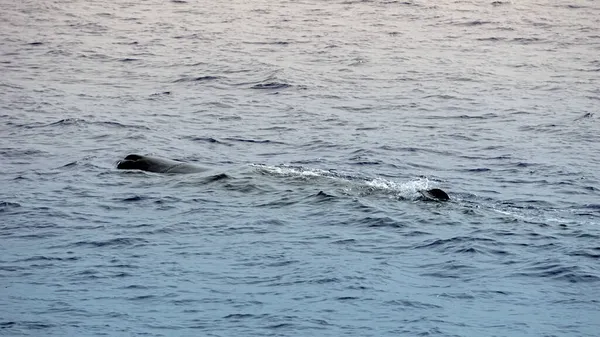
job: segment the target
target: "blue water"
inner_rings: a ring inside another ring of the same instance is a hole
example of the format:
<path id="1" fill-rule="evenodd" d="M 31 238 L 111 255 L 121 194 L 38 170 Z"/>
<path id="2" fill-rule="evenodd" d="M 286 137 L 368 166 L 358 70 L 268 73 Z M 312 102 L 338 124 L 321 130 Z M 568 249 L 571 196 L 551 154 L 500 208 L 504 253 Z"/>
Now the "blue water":
<path id="1" fill-rule="evenodd" d="M 0 335 L 19 336 L 600 336 L 600 60 L 600 4 L 595 1 L 301 1 L 62 1 L 0 1 Z M 191 162 L 209 169 L 208 173 L 176 175 L 116 170 L 115 163 L 132 152 Z M 423 200 L 418 191 L 435 187 L 447 190 L 452 200 L 446 204 Z"/>

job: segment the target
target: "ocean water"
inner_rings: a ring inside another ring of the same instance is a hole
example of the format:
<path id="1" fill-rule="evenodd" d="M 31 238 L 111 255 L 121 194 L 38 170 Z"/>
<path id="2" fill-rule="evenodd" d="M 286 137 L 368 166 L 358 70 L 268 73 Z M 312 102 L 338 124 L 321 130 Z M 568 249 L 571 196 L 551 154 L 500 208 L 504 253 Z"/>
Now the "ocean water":
<path id="1" fill-rule="evenodd" d="M 0 1 L 0 336 L 600 336 L 600 3 L 591 0 L 457 1 L 266 1 L 139 1 Z M 195 163 L 209 169 L 207 173 L 175 175 L 116 170 L 116 161 L 133 152 Z M 450 203 L 424 201 L 418 191 L 435 187 L 449 191 Z"/>

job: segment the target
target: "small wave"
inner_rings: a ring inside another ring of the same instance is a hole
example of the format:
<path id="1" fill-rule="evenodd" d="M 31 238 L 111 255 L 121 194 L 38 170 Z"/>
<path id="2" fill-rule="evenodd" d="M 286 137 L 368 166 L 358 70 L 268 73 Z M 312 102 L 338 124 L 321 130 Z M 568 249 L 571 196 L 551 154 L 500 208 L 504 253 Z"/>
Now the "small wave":
<path id="1" fill-rule="evenodd" d="M 233 121 L 242 120 L 242 117 L 237 115 L 222 115 L 218 117 L 219 122 L 220 121 Z"/>
<path id="2" fill-rule="evenodd" d="M 382 3 L 387 4 L 405 5 L 408 6 L 422 6 L 412 1 L 406 1 L 388 0 L 390 1 L 385 1 Z"/>
<path id="3" fill-rule="evenodd" d="M 391 300 L 386 302 L 385 303 L 385 304 L 395 308 L 397 307 L 401 307 L 404 309 L 442 309 L 443 307 L 433 304 L 425 303 L 416 301 L 404 300 Z"/>
<path id="4" fill-rule="evenodd" d="M 230 179 L 231 177 L 228 175 L 224 173 L 220 173 L 222 174 L 218 174 L 210 176 L 204 179 L 204 182 L 208 183 L 217 181 L 226 180 Z"/>
<path id="5" fill-rule="evenodd" d="M 337 198 L 333 195 L 331 195 L 326 193 L 322 191 L 319 191 L 315 196 L 321 201 L 327 201 Z"/>
<path id="6" fill-rule="evenodd" d="M 132 284 L 121 288 L 122 289 L 128 289 L 141 290 L 145 290 L 150 289 L 153 287 L 145 285 Z"/>
<path id="7" fill-rule="evenodd" d="M 117 238 L 101 241 L 81 241 L 68 245 L 74 247 L 83 247 L 88 246 L 97 248 L 104 247 L 130 247 L 144 245 L 148 243 L 148 241 L 144 239 L 140 238 Z"/>
<path id="8" fill-rule="evenodd" d="M 59 167 L 62 168 L 67 168 L 74 167 L 79 165 L 79 162 L 77 161 L 72 161 L 74 162 L 70 162 Z"/>
<path id="9" fill-rule="evenodd" d="M 361 160 L 358 158 L 351 158 L 351 160 L 356 160 L 350 163 L 352 165 L 364 166 L 377 165 L 381 165 L 381 161 L 377 161 Z"/>
<path id="10" fill-rule="evenodd" d="M 127 298 L 127 300 L 134 301 L 140 301 L 152 299 L 157 298 L 157 296 L 155 295 L 138 295 L 140 296 L 135 296 Z"/>
<path id="11" fill-rule="evenodd" d="M 134 196 L 122 199 L 122 201 L 127 202 L 134 202 L 146 200 L 148 198 L 141 196 L 137 195 L 135 196 Z"/>
<path id="12" fill-rule="evenodd" d="M 477 26 L 489 24 L 494 23 L 490 21 L 474 20 L 475 21 L 471 21 L 465 22 L 457 23 L 454 25 L 465 26 Z"/>
<path id="13" fill-rule="evenodd" d="M 487 253 L 487 250 L 479 246 L 475 245 L 475 243 L 484 242 L 488 244 L 497 242 L 493 239 L 472 237 L 461 236 L 447 239 L 436 239 L 428 243 L 416 245 L 413 249 L 435 249 L 442 252 L 465 253 Z"/>
<path id="14" fill-rule="evenodd" d="M 77 125 L 85 122 L 85 120 L 77 118 L 65 118 L 67 119 L 62 119 L 56 122 L 44 125 L 42 126 L 53 126 L 72 125 Z"/>
<path id="15" fill-rule="evenodd" d="M 284 144 L 286 143 L 276 141 L 266 140 L 245 139 L 243 138 L 236 138 L 230 137 L 232 138 L 224 138 L 227 140 L 239 142 L 253 143 L 262 144 Z"/>
<path id="16" fill-rule="evenodd" d="M 480 41 L 491 41 L 493 42 L 504 41 L 507 39 L 500 37 L 489 37 L 487 38 L 478 38 L 475 40 Z"/>
<path id="17" fill-rule="evenodd" d="M 595 259 L 600 259 L 600 247 L 595 249 L 599 252 L 595 252 L 583 250 L 579 250 L 569 253 L 568 254 L 568 255 L 573 256 L 580 256 Z"/>
<path id="18" fill-rule="evenodd" d="M 270 126 L 268 127 L 260 128 L 257 130 L 266 131 L 276 131 L 281 132 L 292 131 L 296 131 L 297 129 L 289 127 L 283 126 Z"/>
<path id="19" fill-rule="evenodd" d="M 434 95 L 428 95 L 422 98 L 426 99 L 437 98 L 438 98 L 446 100 L 462 100 L 462 98 L 456 96 L 444 94 L 436 94 Z"/>
<path id="20" fill-rule="evenodd" d="M 29 267 L 16 266 L 4 265 L 2 266 L 0 266 L 0 271 L 13 272 L 25 271 L 29 269 Z"/>
<path id="21" fill-rule="evenodd" d="M 75 126 L 88 125 L 103 125 L 112 127 L 125 128 L 133 128 L 140 129 L 149 130 L 149 128 L 145 126 L 137 125 L 133 125 L 123 124 L 118 122 L 112 121 L 88 121 L 84 119 L 78 118 L 66 118 L 50 123 L 36 123 L 16 125 L 19 127 L 22 127 L 28 129 L 42 128 L 49 127 Z"/>
<path id="22" fill-rule="evenodd" d="M 283 89 L 291 87 L 292 85 L 286 83 L 276 82 L 267 82 L 269 83 L 264 83 L 258 84 L 251 86 L 251 89 L 270 90 Z"/>
<path id="23" fill-rule="evenodd" d="M 343 245 L 354 244 L 358 241 L 355 239 L 344 239 L 340 240 L 337 240 L 331 243 L 334 244 L 339 244 Z"/>
<path id="24" fill-rule="evenodd" d="M 188 139 L 193 141 L 210 143 L 226 145 L 226 146 L 230 146 L 232 145 L 225 142 L 222 142 L 217 139 L 210 137 L 188 137 Z"/>
<path id="25" fill-rule="evenodd" d="M 566 266 L 559 263 L 554 263 L 547 261 L 542 262 L 537 262 L 532 264 L 532 266 L 528 267 L 523 271 L 516 273 L 516 275 L 521 276 L 548 278 L 567 281 L 572 283 L 589 282 L 595 282 L 600 281 L 600 277 L 596 275 L 582 271 L 579 266 Z"/>
<path id="26" fill-rule="evenodd" d="M 584 209 L 599 210 L 600 210 L 600 204 L 587 204 L 583 206 Z"/>
<path id="27" fill-rule="evenodd" d="M 589 119 L 593 117 L 594 115 L 594 113 L 589 112 L 587 113 L 586 113 L 579 117 L 573 120 L 577 121 L 580 120 Z"/>
<path id="28" fill-rule="evenodd" d="M 151 97 L 162 96 L 167 96 L 172 94 L 172 92 L 170 91 L 165 91 L 163 92 L 155 93 L 150 95 Z"/>
<path id="29" fill-rule="evenodd" d="M 1 212 L 5 212 L 8 210 L 21 207 L 21 204 L 13 202 L 10 202 L 0 201 L 0 214 Z"/>
<path id="30" fill-rule="evenodd" d="M 286 260 L 284 261 L 279 261 L 271 263 L 265 264 L 266 267 L 282 267 L 301 262 L 298 260 Z"/>
<path id="31" fill-rule="evenodd" d="M 94 122 L 89 122 L 90 124 L 101 125 L 120 128 L 130 128 L 146 130 L 150 130 L 150 128 L 146 126 L 140 125 L 125 124 L 117 122 L 111 121 L 92 121 Z"/>
<path id="32" fill-rule="evenodd" d="M 421 276 L 425 276 L 444 279 L 460 279 L 464 278 L 464 271 L 460 270 L 441 270 L 443 271 L 439 271 L 422 273 Z M 460 266 L 462 267 L 456 269 L 463 269 L 467 268 L 464 266 Z"/>
<path id="33" fill-rule="evenodd" d="M 75 261 L 81 259 L 78 257 L 73 256 L 71 257 L 59 257 L 43 256 L 39 255 L 41 256 L 35 256 L 20 260 L 17 261 L 20 262 L 25 262 L 44 261 Z"/>
<path id="34" fill-rule="evenodd" d="M 265 316 L 265 314 L 258 315 L 250 314 L 239 314 L 235 313 L 237 314 L 230 314 L 223 317 L 223 319 L 232 320 L 238 321 L 236 320 L 251 318 Z"/>
<path id="35" fill-rule="evenodd" d="M 479 119 L 483 120 L 486 119 L 497 118 L 498 116 L 497 114 L 491 113 L 485 113 L 487 114 L 479 115 L 465 115 L 467 114 L 449 116 L 447 115 L 433 115 L 426 118 L 428 119 Z M 429 96 L 432 97 L 440 97 L 439 95 L 435 95 L 433 96 Z M 448 96 L 456 99 L 460 99 L 452 96 Z M 442 98 L 446 98 L 446 96 L 441 96 Z"/>
<path id="36" fill-rule="evenodd" d="M 284 41 L 273 41 L 271 42 L 244 42 L 245 44 L 262 45 L 279 45 L 286 46 L 290 44 L 290 42 Z"/>
<path id="37" fill-rule="evenodd" d="M 382 129 L 378 126 L 373 126 L 375 127 L 358 127 L 354 130 L 361 131 L 373 131 Z"/>
<path id="38" fill-rule="evenodd" d="M 174 81 L 174 83 L 187 82 L 201 82 L 212 81 L 222 78 L 218 76 L 214 76 L 206 75 L 207 76 L 191 77 L 183 77 Z"/>
<path id="39" fill-rule="evenodd" d="M 472 169 L 467 169 L 464 171 L 469 172 L 488 172 L 492 170 L 488 168 L 474 168 Z"/>
<path id="40" fill-rule="evenodd" d="M 544 40 L 540 38 L 514 38 L 510 41 L 516 43 L 528 45 L 526 44 L 529 44 L 543 42 Z"/>
<path id="41" fill-rule="evenodd" d="M 407 227 L 407 225 L 403 223 L 387 216 L 381 217 L 368 216 L 361 219 L 353 220 L 353 223 L 358 223 L 358 224 L 373 228 L 384 227 L 396 228 Z"/>
<path id="42" fill-rule="evenodd" d="M 173 38 L 178 39 L 185 39 L 200 40 L 205 38 L 205 36 L 203 34 L 199 33 L 192 33 L 190 34 L 173 36 Z M 198 63 L 190 64 L 191 66 L 196 65 L 205 64 L 207 63 L 201 62 L 196 62 Z"/>
<path id="43" fill-rule="evenodd" d="M 31 329 L 34 330 L 47 329 L 55 327 L 55 325 L 47 323 L 32 321 L 23 321 L 19 322 L 9 321 L 7 322 L 0 322 L 0 329 L 10 328 L 21 327 L 25 330 Z"/>
<path id="44" fill-rule="evenodd" d="M 266 326 L 265 328 L 270 329 L 277 329 L 290 328 L 290 329 L 296 326 L 295 324 L 289 323 L 278 323 L 280 324 L 275 324 Z"/>

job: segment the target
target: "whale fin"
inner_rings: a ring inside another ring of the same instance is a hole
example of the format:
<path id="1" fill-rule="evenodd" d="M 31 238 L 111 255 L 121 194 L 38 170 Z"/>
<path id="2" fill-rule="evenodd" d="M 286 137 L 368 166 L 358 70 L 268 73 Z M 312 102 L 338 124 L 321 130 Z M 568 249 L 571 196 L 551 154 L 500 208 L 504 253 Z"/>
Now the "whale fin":
<path id="1" fill-rule="evenodd" d="M 138 155 L 134 154 L 131 154 L 127 156 L 122 160 L 117 162 L 117 168 L 120 169 L 127 169 L 132 170 L 134 169 L 147 171 L 149 167 L 149 166 L 146 162 L 142 161 L 143 157 L 143 156 Z"/>
<path id="2" fill-rule="evenodd" d="M 135 154 L 129 154 L 131 155 L 127 155 L 124 159 L 125 160 L 129 160 L 136 161 L 142 159 L 143 157 L 139 155 Z"/>

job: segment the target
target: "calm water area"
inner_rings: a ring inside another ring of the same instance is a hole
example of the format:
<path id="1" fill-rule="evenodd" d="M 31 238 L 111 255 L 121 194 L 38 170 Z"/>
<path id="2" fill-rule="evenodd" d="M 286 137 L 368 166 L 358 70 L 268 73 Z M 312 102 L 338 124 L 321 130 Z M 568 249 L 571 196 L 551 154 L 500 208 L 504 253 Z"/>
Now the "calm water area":
<path id="1" fill-rule="evenodd" d="M 0 0 L 0 336 L 483 336 L 596 337 L 600 335 L 600 2 L 591 0 L 451 1 L 232 0 L 24 1 Z M 132 153 L 195 163 L 208 171 L 194 174 L 167 174 L 115 169 L 119 160 Z M 450 202 L 427 201 L 418 191 L 440 187 L 450 194 Z"/>

